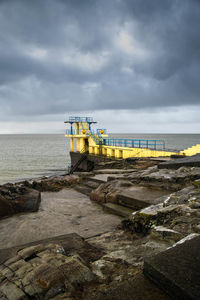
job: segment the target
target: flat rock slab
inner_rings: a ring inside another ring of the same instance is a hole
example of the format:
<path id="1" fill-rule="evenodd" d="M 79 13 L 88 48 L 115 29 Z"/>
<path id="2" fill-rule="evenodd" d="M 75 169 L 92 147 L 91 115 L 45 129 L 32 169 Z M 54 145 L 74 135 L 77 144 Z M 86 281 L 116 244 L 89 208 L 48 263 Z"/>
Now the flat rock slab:
<path id="1" fill-rule="evenodd" d="M 135 185 L 130 187 L 129 187 L 124 191 L 118 193 L 117 197 L 119 204 L 124 205 L 128 207 L 130 207 L 134 209 L 140 209 L 146 207 L 150 205 L 157 204 L 162 202 L 162 197 L 170 193 L 169 192 L 169 191 L 162 190 L 150 188 L 142 186 Z"/>
<path id="2" fill-rule="evenodd" d="M 95 260 L 102 256 L 102 251 L 91 245 L 86 242 L 82 237 L 75 233 L 70 233 L 72 234 L 68 234 L 50 238 L 36 241 L 13 247 L 2 249 L 0 249 L 0 264 L 4 263 L 5 261 L 14 256 L 15 256 L 18 251 L 25 248 L 36 245 L 41 244 L 45 245 L 50 243 L 55 244 L 60 244 L 64 249 L 66 254 L 75 253 L 77 253 L 87 261 L 90 260 Z"/>
<path id="3" fill-rule="evenodd" d="M 38 212 L 26 214 L 20 214 L 0 220 L 0 248 L 6 248 L 43 239 L 57 236 L 74 232 L 84 237 L 89 237 L 109 231 L 114 229 L 121 221 L 120 217 L 108 214 L 104 212 L 102 207 L 96 203 L 92 202 L 89 197 L 78 192 L 73 189 L 69 188 L 68 189 L 64 189 L 58 192 L 45 192 L 41 194 L 41 204 Z"/>
<path id="4" fill-rule="evenodd" d="M 108 174 L 106 173 L 104 174 L 96 174 L 93 178 L 100 180 L 105 183 L 105 181 L 106 183 L 109 176 L 110 178 L 111 174 L 109 172 Z M 113 177 L 117 177 L 119 175 L 115 174 L 112 174 L 112 178 Z"/>
<path id="5" fill-rule="evenodd" d="M 186 166 L 193 167 L 200 166 L 200 154 L 196 154 L 196 155 L 188 157 L 181 158 L 172 160 L 165 162 L 159 164 L 158 167 L 160 169 L 167 169 L 165 168 L 173 169 L 177 169 L 181 167 L 182 166 Z"/>
<path id="6" fill-rule="evenodd" d="M 188 240 L 152 257 L 145 259 L 144 266 L 144 274 L 152 280 L 170 295 L 173 299 L 182 300 L 195 300 L 200 299 L 200 257 L 199 253 L 200 245 L 200 236 L 198 236 Z"/>
<path id="7" fill-rule="evenodd" d="M 109 174 L 120 174 L 131 173 L 135 171 L 132 169 L 103 169 L 101 170 L 94 170 L 93 172 L 96 174 L 106 174 L 104 173 Z"/>
<path id="8" fill-rule="evenodd" d="M 129 208 L 116 204 L 112 203 L 105 203 L 104 205 L 103 203 L 104 210 L 117 215 L 123 217 L 127 217 L 133 213 L 133 210 Z"/>
<path id="9" fill-rule="evenodd" d="M 166 294 L 146 278 L 141 272 L 137 274 L 134 278 L 130 277 L 130 279 L 122 282 L 118 281 L 108 285 L 105 285 L 104 289 L 99 290 L 95 289 L 93 294 L 91 291 L 85 293 L 84 298 L 86 300 L 94 300 L 92 299 L 99 300 L 172 300 Z"/>
<path id="10" fill-rule="evenodd" d="M 169 157 L 157 157 L 155 158 L 151 158 L 151 161 L 155 161 L 158 162 L 156 161 L 160 162 L 164 162 L 169 161 L 172 159 Z M 174 153 L 174 150 L 173 151 Z"/>

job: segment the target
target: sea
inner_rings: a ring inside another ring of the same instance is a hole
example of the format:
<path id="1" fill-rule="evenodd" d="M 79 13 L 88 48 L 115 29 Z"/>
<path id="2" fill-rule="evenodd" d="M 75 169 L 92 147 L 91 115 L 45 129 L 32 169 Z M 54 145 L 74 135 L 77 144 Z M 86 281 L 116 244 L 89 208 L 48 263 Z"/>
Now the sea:
<path id="1" fill-rule="evenodd" d="M 69 139 L 65 138 L 64 134 L 10 134 L 8 135 L 4 134 L 0 136 L 0 185 L 9 182 L 15 182 L 28 179 L 63 174 L 67 172 L 70 161 L 69 150 L 70 152 L 70 143 Z M 109 138 L 148 139 L 158 139 L 164 140 L 166 149 L 177 150 L 182 150 L 197 144 L 200 144 L 200 134 L 124 134 L 109 134 Z"/>

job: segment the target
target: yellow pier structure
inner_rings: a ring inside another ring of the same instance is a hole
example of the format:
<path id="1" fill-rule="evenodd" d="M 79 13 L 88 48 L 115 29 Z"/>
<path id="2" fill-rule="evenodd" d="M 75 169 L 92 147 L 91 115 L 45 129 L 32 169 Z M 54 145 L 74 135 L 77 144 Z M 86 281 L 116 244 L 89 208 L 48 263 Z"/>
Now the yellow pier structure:
<path id="1" fill-rule="evenodd" d="M 184 150 L 179 152 L 175 151 L 165 150 L 165 142 L 162 140 L 130 139 L 107 138 L 108 136 L 105 129 L 98 129 L 95 131 L 91 128 L 93 124 L 97 123 L 90 117 L 69 117 L 69 121 L 64 122 L 70 124 L 70 129 L 67 129 L 65 136 L 70 138 L 70 151 L 83 154 L 86 153 L 88 154 L 114 158 L 118 159 L 122 158 L 125 159 L 131 157 L 169 157 L 172 155 L 179 155 L 188 156 L 200 153 L 200 144 Z"/>

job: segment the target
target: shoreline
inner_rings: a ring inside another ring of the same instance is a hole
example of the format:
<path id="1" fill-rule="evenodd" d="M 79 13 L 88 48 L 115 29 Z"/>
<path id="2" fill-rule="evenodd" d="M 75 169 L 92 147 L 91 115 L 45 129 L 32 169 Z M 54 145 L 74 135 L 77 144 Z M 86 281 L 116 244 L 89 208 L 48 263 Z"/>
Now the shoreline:
<path id="1" fill-rule="evenodd" d="M 64 247 L 63 258 L 67 263 L 70 258 L 68 247 L 72 242 L 72 232 L 82 233 L 87 227 L 87 231 L 93 230 L 92 234 L 85 236 L 84 243 L 85 250 L 93 247 L 90 255 L 94 255 L 101 249 L 102 253 L 96 258 L 87 257 L 88 263 L 83 262 L 79 266 L 80 270 L 90 272 L 90 280 L 86 275 L 84 282 L 80 281 L 81 290 L 74 287 L 70 290 L 65 287 L 58 295 L 66 298 L 56 298 L 58 294 L 46 299 L 68 299 L 80 299 L 80 292 L 82 298 L 87 300 L 96 299 L 132 299 L 133 292 L 136 299 L 149 299 L 149 290 L 153 299 L 172 299 L 167 294 L 171 295 L 172 291 L 165 287 L 163 292 L 159 282 L 153 283 L 149 278 L 154 275 L 147 268 L 150 262 L 147 257 L 156 257 L 159 253 L 164 255 L 168 248 L 174 247 L 178 241 L 183 240 L 188 244 L 187 237 L 194 233 L 193 239 L 200 235 L 200 167 L 183 166 L 174 169 L 169 166 L 174 161 L 164 162 L 164 168 L 157 167 L 160 162 L 143 158 L 130 161 L 120 161 L 99 163 L 92 172 L 79 172 L 74 175 L 65 175 L 45 177 L 3 186 L 4 196 L 6 192 L 6 187 L 15 194 L 15 206 L 16 204 L 16 191 L 12 188 L 20 187 L 20 205 L 24 204 L 21 198 L 32 190 L 36 191 L 34 195 L 37 206 L 34 213 L 28 212 L 22 216 L 21 222 L 17 221 L 19 215 L 16 214 L 0 220 L 0 226 L 8 221 L 19 222 L 19 228 L 25 230 L 28 223 L 34 231 L 43 228 L 50 232 L 39 243 L 45 243 L 46 238 L 51 238 L 51 243 L 57 244 Z M 53 246 L 43 246 L 40 251 L 48 251 L 55 261 L 59 260 Z M 35 292 L 34 296 L 46 294 L 46 289 L 41 288 L 37 281 L 34 286 Z M 43 258 L 31 269 L 34 274 L 44 262 Z M 36 251 L 30 242 L 22 247 L 25 247 L 24 251 Z M 49 221 L 40 226 L 36 219 L 41 214 L 41 222 L 48 219 Z M 82 251 L 82 245 L 72 251 L 73 255 Z M 0 248 L 0 253 L 8 252 L 12 250 Z M 33 207 L 33 199 L 29 203 L 29 212 Z M 62 243 L 57 237 L 64 234 Z M 6 283 L 6 278 L 0 286 L 0 290 Z M 44 279 L 42 273 L 38 274 L 40 280 Z M 75 257 L 73 256 L 74 264 L 79 264 Z M 12 256 L 19 248 L 13 248 Z M 79 237 L 75 235 L 73 239 L 78 241 Z M 45 277 L 48 283 L 52 280 Z M 79 280 L 76 274 L 74 280 Z M 27 216 L 27 223 L 23 223 Z M 7 293 L 11 293 L 11 286 Z M 38 245 L 36 240 L 33 245 Z M 104 298 L 101 293 L 103 288 Z M 63 224 L 67 224 L 66 230 Z M 62 279 L 58 286 L 62 285 Z M 60 278 L 58 273 L 56 279 Z M 187 255 L 183 258 L 187 260 Z"/>

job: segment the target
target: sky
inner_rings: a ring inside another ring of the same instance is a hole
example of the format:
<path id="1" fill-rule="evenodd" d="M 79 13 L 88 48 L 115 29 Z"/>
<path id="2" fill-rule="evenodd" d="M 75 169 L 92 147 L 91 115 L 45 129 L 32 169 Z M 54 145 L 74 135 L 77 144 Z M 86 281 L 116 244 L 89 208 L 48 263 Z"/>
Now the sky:
<path id="1" fill-rule="evenodd" d="M 0 133 L 64 133 L 65 127 L 64 121 L 70 116 L 93 116 L 98 123 L 98 127 L 107 128 L 109 132 L 134 133 L 200 133 L 200 0 L 59 0 L 0 0 Z"/>

